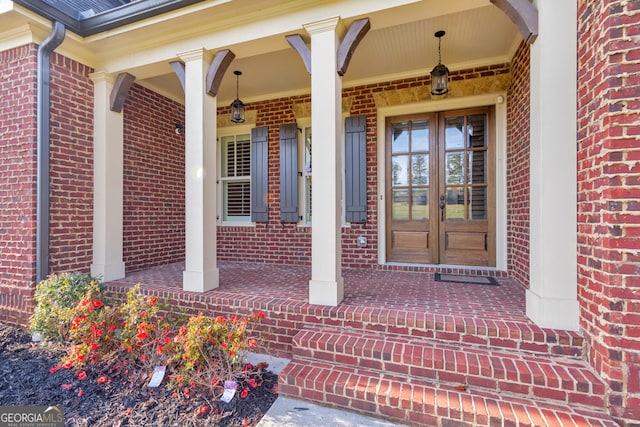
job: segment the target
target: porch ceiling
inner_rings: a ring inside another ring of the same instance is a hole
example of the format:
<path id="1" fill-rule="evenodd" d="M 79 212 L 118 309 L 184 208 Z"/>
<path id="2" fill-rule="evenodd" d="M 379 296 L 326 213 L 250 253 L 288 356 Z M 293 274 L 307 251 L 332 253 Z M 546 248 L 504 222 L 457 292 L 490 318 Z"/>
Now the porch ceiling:
<path id="1" fill-rule="evenodd" d="M 451 70 L 509 62 L 521 38 L 515 26 L 497 7 L 489 4 L 478 8 L 416 20 L 405 21 L 387 26 L 388 20 L 385 12 L 368 16 L 371 22 L 371 29 L 358 46 L 342 83 L 347 87 L 360 84 L 428 74 L 437 63 L 437 39 L 433 36 L 437 30 L 444 29 L 446 33 L 442 40 L 442 61 Z M 283 34 L 267 39 L 228 47 L 237 55 L 229 70 L 240 70 L 243 74 L 240 80 L 240 96 L 244 103 L 288 94 L 305 93 L 310 90 L 311 79 L 297 53 L 286 42 Z M 166 71 L 137 81 L 178 101 L 183 98 L 182 89 L 177 78 L 167 66 Z M 219 97 L 220 104 L 230 103 L 235 97 L 235 76 L 228 71 L 222 81 Z M 407 8 L 420 13 L 428 7 L 421 3 Z M 268 44 L 276 49 L 266 52 L 257 47 L 257 43 Z M 257 54 L 243 54 L 257 49 Z M 298 33 L 306 37 L 304 30 L 300 29 Z M 350 24 L 355 18 L 344 22 Z"/>
<path id="2" fill-rule="evenodd" d="M 184 102 L 183 89 L 168 62 L 177 60 L 177 54 L 196 48 L 205 48 L 213 54 L 222 49 L 230 49 L 237 55 L 222 81 L 218 98 L 219 105 L 230 103 L 235 96 L 235 78 L 231 70 L 241 70 L 240 97 L 245 102 L 309 92 L 311 79 L 298 55 L 285 40 L 286 35 L 297 33 L 310 40 L 302 25 L 332 16 L 341 16 L 346 29 L 355 19 L 370 18 L 371 28 L 356 50 L 342 83 L 346 87 L 400 78 L 426 75 L 438 61 L 436 31 L 445 29 L 446 33 L 442 40 L 442 62 L 452 70 L 509 62 L 522 38 L 517 28 L 503 12 L 488 0 L 265 0 L 211 0 L 198 2 L 176 10 L 86 37 L 69 32 L 58 50 L 63 54 L 95 68 L 115 73 L 126 71 L 136 76 L 136 82 L 179 102 Z M 33 41 L 39 44 L 49 31 L 46 19 L 4 0 L 0 0 L 0 26 L 16 38 L 29 31 Z"/>
<path id="3" fill-rule="evenodd" d="M 355 52 L 343 81 L 344 87 L 399 78 L 426 75 L 437 63 L 437 38 L 433 37 L 436 31 L 443 29 L 446 33 L 442 40 L 442 62 L 452 70 L 509 62 L 521 40 L 518 30 L 505 14 L 487 0 L 483 6 L 447 13 L 434 13 L 434 8 L 429 8 L 433 1 L 424 1 L 394 9 L 366 15 L 370 19 L 371 29 L 359 45 Z M 230 103 L 235 97 L 235 77 L 230 71 L 239 69 L 243 73 L 240 79 L 240 97 L 246 103 L 278 96 L 310 92 L 311 79 L 297 53 L 286 42 L 284 36 L 296 32 L 309 40 L 303 28 L 297 31 L 284 33 L 255 41 L 227 46 L 237 55 L 223 79 L 218 98 L 220 105 Z M 140 79 L 139 83 L 179 101 L 183 99 L 182 89 L 177 78 L 167 64 L 164 71 L 156 70 L 154 75 Z M 132 72 L 144 75 L 152 69 L 147 67 Z M 347 26 L 362 15 L 344 21 Z"/>

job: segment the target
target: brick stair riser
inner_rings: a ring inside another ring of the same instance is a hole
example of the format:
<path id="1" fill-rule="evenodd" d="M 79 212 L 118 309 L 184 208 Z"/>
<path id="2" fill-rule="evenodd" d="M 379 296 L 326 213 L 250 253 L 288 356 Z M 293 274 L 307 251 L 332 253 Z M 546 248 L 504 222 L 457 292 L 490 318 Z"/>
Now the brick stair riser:
<path id="1" fill-rule="evenodd" d="M 418 426 L 523 426 L 617 426 L 606 414 L 559 404 L 538 403 L 527 399 L 475 392 L 458 391 L 450 387 L 414 379 L 410 381 L 403 377 L 361 370 L 355 373 L 352 369 L 317 362 L 312 364 L 305 361 L 297 362 L 293 361 L 280 375 L 280 394 L 342 408 Z"/>
<path id="2" fill-rule="evenodd" d="M 320 332 L 302 331 L 294 340 L 294 358 L 312 361 L 316 360 L 358 369 L 368 369 L 383 373 L 390 373 L 453 385 L 465 385 L 471 388 L 511 394 L 526 398 L 537 398 L 601 409 L 605 407 L 605 386 L 585 365 L 576 361 L 528 357 L 498 353 L 493 354 L 484 350 L 456 350 L 450 346 L 433 343 L 423 343 L 369 339 L 352 335 L 327 336 Z"/>
<path id="3" fill-rule="evenodd" d="M 580 358 L 583 353 L 583 340 L 579 335 L 569 332 L 539 329 L 532 329 L 530 325 L 516 325 L 511 323 L 494 321 L 477 324 L 475 319 L 448 318 L 444 316 L 414 316 L 405 313 L 404 317 L 395 318 L 390 316 L 362 316 L 354 317 L 347 314 L 342 318 L 304 315 L 304 323 L 311 326 L 344 328 L 372 333 L 383 333 L 415 338 L 436 339 L 442 341 L 465 344 L 470 344 L 492 348 L 510 349 L 533 354 L 558 355 Z"/>

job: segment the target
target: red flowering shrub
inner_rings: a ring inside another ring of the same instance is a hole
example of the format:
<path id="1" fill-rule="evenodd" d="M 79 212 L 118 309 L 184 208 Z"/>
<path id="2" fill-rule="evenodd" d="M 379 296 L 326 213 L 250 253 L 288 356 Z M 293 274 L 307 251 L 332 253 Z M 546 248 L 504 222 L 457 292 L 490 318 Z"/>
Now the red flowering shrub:
<path id="1" fill-rule="evenodd" d="M 116 349 L 118 344 L 114 337 L 117 327 L 117 311 L 106 305 L 90 291 L 85 297 L 80 300 L 75 309 L 69 334 L 69 340 L 72 344 L 60 365 L 66 368 L 74 367 L 83 368 L 87 363 L 96 364 L 101 362 Z"/>
<path id="2" fill-rule="evenodd" d="M 122 327 L 119 336 L 122 353 L 121 357 L 139 368 L 150 368 L 154 366 L 167 365 L 174 354 L 175 343 L 173 339 L 175 332 L 167 317 L 159 314 L 160 307 L 156 297 L 142 295 L 139 290 L 139 283 L 127 292 L 127 302 L 120 306 L 119 311 Z"/>
<path id="3" fill-rule="evenodd" d="M 176 368 L 175 373 L 171 378 L 171 385 L 178 388 L 185 385 L 209 391 L 215 397 L 219 397 L 223 392 L 223 385 L 225 381 L 231 379 L 236 380 L 248 377 L 245 369 L 243 369 L 242 357 L 251 347 L 256 345 L 256 340 L 249 336 L 250 327 L 257 323 L 266 316 L 261 311 L 249 317 L 231 316 L 227 318 L 220 316 L 214 318 L 201 315 L 190 318 L 187 325 L 181 327 L 174 340 L 179 346 L 174 357 Z"/>
<path id="4" fill-rule="evenodd" d="M 76 368 L 78 381 L 87 380 L 96 369 L 84 370 L 89 365 L 103 369 L 111 375 L 127 375 L 136 370 L 144 370 L 149 374 L 154 366 L 166 366 L 169 373 L 169 384 L 188 398 L 205 391 L 210 397 L 217 398 L 223 394 L 225 382 L 235 385 L 239 398 L 245 398 L 251 391 L 262 384 L 261 373 L 266 364 L 255 369 L 249 364 L 243 365 L 242 358 L 247 351 L 257 345 L 257 341 L 251 334 L 255 325 L 265 317 L 262 311 L 250 316 L 209 317 L 202 315 L 192 317 L 176 331 L 177 318 L 169 319 L 162 314 L 157 298 L 141 294 L 139 284 L 128 290 L 126 302 L 116 307 L 105 304 L 100 288 L 92 285 L 70 310 L 71 315 L 68 339 L 71 344 L 66 354 L 59 365 L 49 370 L 51 374 L 62 368 Z M 97 384 L 109 383 L 109 377 L 98 373 Z M 199 409 L 198 416 L 205 416 L 209 408 L 204 406 Z M 71 384 L 61 384 L 65 388 L 71 388 Z"/>

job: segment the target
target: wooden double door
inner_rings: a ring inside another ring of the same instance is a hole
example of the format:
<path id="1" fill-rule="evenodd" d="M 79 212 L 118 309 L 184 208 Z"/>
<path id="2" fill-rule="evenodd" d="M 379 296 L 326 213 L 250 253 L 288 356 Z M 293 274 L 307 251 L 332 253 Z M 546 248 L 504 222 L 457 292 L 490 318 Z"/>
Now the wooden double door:
<path id="1" fill-rule="evenodd" d="M 386 259 L 391 262 L 483 266 L 495 266 L 495 231 L 494 116 L 492 107 L 389 117 L 386 124 Z"/>

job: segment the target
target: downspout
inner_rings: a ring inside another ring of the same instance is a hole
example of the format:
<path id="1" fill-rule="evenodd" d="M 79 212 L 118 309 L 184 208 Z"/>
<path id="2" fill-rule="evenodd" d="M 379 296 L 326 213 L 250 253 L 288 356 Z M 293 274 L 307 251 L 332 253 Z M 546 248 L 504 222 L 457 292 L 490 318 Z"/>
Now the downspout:
<path id="1" fill-rule="evenodd" d="M 50 81 L 51 77 L 50 62 L 51 53 L 63 42 L 65 35 L 65 28 L 63 24 L 56 21 L 53 25 L 52 31 L 48 38 L 39 46 L 37 57 L 37 186 L 36 229 L 36 280 L 40 283 L 49 273 L 49 217 L 50 207 L 49 203 L 50 181 Z"/>

